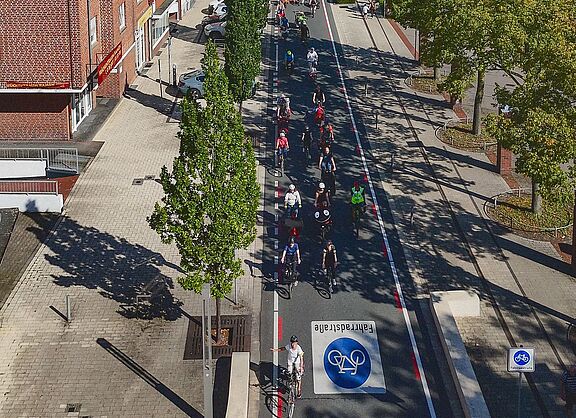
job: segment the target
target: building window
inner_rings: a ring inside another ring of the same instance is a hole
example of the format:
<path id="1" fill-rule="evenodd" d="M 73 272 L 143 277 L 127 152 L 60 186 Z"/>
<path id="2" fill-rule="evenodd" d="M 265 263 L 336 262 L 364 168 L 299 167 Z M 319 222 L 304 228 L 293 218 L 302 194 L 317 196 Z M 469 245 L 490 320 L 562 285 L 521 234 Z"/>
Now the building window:
<path id="1" fill-rule="evenodd" d="M 125 3 L 122 3 L 119 7 L 119 16 L 120 30 L 124 29 L 126 25 L 125 12 Z"/>
<path id="2" fill-rule="evenodd" d="M 97 20 L 96 16 L 90 19 L 90 43 L 92 44 L 96 42 L 97 40 Z"/>
<path id="3" fill-rule="evenodd" d="M 161 40 L 162 36 L 169 28 L 169 17 L 167 11 L 165 13 L 159 16 L 153 16 L 152 25 L 152 29 L 153 47 L 155 47 L 157 43 Z"/>

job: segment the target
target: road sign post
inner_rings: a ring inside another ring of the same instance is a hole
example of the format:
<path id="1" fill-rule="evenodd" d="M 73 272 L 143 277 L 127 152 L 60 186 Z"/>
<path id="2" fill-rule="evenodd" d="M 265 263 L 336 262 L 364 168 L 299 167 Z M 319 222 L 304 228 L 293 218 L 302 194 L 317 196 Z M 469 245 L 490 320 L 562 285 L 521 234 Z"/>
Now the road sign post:
<path id="1" fill-rule="evenodd" d="M 524 348 L 521 344 L 520 347 L 514 347 L 508 349 L 507 367 L 509 372 L 519 372 L 518 385 L 517 416 L 520 418 L 521 414 L 522 399 L 521 394 L 523 373 L 528 372 L 528 373 L 535 371 L 534 350 L 533 348 Z"/>

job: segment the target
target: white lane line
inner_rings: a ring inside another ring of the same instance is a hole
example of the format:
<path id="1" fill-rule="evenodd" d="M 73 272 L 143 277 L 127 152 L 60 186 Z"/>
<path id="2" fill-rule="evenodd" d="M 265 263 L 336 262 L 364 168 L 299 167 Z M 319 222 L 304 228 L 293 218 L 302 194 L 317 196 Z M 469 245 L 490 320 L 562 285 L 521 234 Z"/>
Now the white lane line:
<path id="1" fill-rule="evenodd" d="M 275 202 L 274 206 L 275 210 L 279 210 L 279 206 L 278 202 Z"/>
<path id="2" fill-rule="evenodd" d="M 416 342 L 412 326 L 405 302 L 397 271 L 380 211 L 378 209 L 377 216 L 380 229 L 385 245 L 387 251 L 389 264 L 391 269 L 401 304 L 404 318 L 409 336 L 412 348 L 420 375 L 424 393 L 426 397 L 428 409 L 431 417 L 436 418 L 436 415 L 430 392 L 425 375 L 422 362 Z M 364 170 L 366 174 L 370 188 L 371 196 L 376 207 L 379 207 L 378 202 L 366 160 L 364 152 L 357 129 L 345 82 L 340 64 L 331 26 L 327 14 L 325 0 L 322 0 L 323 11 L 329 34 L 336 62 L 343 91 L 356 140 L 359 148 Z"/>
<path id="3" fill-rule="evenodd" d="M 274 240 L 274 249 L 277 250 L 278 248 L 278 240 Z"/>
<path id="4" fill-rule="evenodd" d="M 274 230 L 274 235 L 277 236 L 278 236 L 279 231 L 278 227 L 275 227 Z"/>

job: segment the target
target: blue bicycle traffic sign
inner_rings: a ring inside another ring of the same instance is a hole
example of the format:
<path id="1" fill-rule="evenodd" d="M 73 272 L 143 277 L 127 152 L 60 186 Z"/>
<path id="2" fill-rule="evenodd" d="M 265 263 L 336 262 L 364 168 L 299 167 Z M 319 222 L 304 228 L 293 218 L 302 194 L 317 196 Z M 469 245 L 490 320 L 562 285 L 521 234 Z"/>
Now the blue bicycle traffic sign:
<path id="1" fill-rule="evenodd" d="M 519 366 L 524 366 L 529 363 L 529 362 L 531 358 L 530 354 L 524 350 L 520 350 L 522 351 L 517 351 L 514 356 L 514 362 Z"/>
<path id="2" fill-rule="evenodd" d="M 508 353 L 508 371 L 513 372 L 533 372 L 535 369 L 534 352 L 534 348 L 525 348 L 521 347 L 519 348 L 513 347 L 515 348 L 509 348 Z"/>
<path id="3" fill-rule="evenodd" d="M 364 384 L 369 377 L 371 372 L 371 359 L 365 347 L 356 340 L 351 338 L 343 337 L 332 341 L 326 348 L 324 352 L 324 368 L 328 376 L 334 383 L 340 387 L 348 389 L 356 388 Z"/>

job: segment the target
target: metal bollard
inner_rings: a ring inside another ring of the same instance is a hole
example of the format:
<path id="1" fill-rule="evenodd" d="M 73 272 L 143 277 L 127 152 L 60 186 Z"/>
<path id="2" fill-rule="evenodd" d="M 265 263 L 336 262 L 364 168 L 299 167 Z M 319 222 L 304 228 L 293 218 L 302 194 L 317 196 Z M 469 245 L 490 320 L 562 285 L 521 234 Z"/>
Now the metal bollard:
<path id="1" fill-rule="evenodd" d="M 68 295 L 65 296 L 66 310 L 66 318 L 67 322 L 71 322 L 71 309 L 70 296 Z"/>
<path id="2" fill-rule="evenodd" d="M 390 168 L 390 172 L 393 172 L 394 168 L 395 158 L 395 153 L 392 153 L 391 155 Z"/>
<path id="3" fill-rule="evenodd" d="M 176 64 L 173 64 L 172 67 L 172 73 L 173 83 L 172 83 L 175 88 L 177 85 L 177 69 Z"/>
<path id="4" fill-rule="evenodd" d="M 162 84 L 161 71 L 161 63 L 159 58 L 157 62 L 158 64 L 158 80 L 160 92 L 160 97 L 163 98 Z"/>
<path id="5" fill-rule="evenodd" d="M 365 97 L 367 97 L 368 87 L 368 83 L 366 80 L 365 85 L 364 93 Z"/>
<path id="6" fill-rule="evenodd" d="M 380 129 L 378 127 L 378 113 L 376 110 L 375 115 L 375 128 L 376 130 Z"/>
<path id="7" fill-rule="evenodd" d="M 413 227 L 414 219 L 414 214 L 415 204 L 413 204 L 411 208 L 410 217 L 409 219 L 410 227 Z"/>

